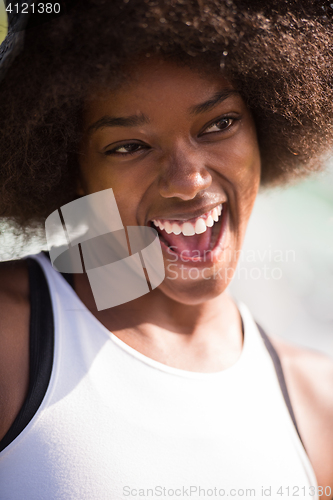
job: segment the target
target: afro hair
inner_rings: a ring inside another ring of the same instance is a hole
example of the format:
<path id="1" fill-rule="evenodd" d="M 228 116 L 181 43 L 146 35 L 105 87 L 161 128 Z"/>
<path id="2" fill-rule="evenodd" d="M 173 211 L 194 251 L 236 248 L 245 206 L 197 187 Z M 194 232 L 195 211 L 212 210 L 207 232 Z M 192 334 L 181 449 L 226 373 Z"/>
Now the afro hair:
<path id="1" fill-rule="evenodd" d="M 329 3 L 310 0 L 274 0 L 270 2 L 240 0 L 79 0 L 55 19 L 26 29 L 24 47 L 12 63 L 0 85 L 0 216 L 12 219 L 23 229 L 43 221 L 53 210 L 76 198 L 75 190 L 78 171 L 78 151 L 80 140 L 82 106 L 94 83 L 114 84 L 120 79 L 124 65 L 142 56 L 158 55 L 200 65 L 201 61 L 228 76 L 239 91 L 252 113 L 256 124 L 262 163 L 262 185 L 278 185 L 321 168 L 333 142 L 333 46 L 332 9 Z"/>

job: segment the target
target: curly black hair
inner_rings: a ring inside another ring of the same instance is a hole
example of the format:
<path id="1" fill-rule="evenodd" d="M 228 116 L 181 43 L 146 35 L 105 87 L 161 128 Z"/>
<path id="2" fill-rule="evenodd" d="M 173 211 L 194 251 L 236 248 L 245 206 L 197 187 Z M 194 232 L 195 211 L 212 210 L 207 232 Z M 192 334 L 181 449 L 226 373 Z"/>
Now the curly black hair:
<path id="1" fill-rule="evenodd" d="M 80 141 L 82 105 L 94 82 L 113 85 L 121 78 L 123 66 L 140 57 L 157 55 L 182 61 L 186 64 L 205 64 L 226 74 L 238 89 L 253 115 L 256 124 L 262 162 L 262 185 L 279 184 L 321 168 L 324 157 L 333 143 L 333 43 L 332 9 L 329 3 L 304 0 L 186 0 L 81 0 L 65 13 L 52 21 L 26 29 L 24 50 L 17 56 L 0 85 L 0 216 L 11 218 L 23 229 L 43 221 L 55 209 L 76 198 L 75 189 L 78 172 L 78 146 Z"/>

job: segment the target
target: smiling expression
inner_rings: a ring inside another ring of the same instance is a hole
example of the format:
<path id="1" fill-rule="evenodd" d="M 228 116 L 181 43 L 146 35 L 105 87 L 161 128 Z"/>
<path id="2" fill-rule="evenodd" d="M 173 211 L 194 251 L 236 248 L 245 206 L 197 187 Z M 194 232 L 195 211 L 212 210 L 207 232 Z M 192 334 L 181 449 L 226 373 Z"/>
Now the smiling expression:
<path id="1" fill-rule="evenodd" d="M 144 60 L 129 71 L 127 80 L 113 90 L 99 90 L 86 104 L 84 116 L 84 132 L 80 157 L 80 183 L 79 194 L 86 195 L 112 187 L 124 226 L 137 225 L 151 225 L 159 232 L 167 277 L 158 289 L 179 302 L 192 303 L 201 302 L 222 293 L 232 277 L 260 181 L 260 156 L 253 119 L 241 96 L 220 73 L 211 71 L 206 73 L 162 59 Z"/>

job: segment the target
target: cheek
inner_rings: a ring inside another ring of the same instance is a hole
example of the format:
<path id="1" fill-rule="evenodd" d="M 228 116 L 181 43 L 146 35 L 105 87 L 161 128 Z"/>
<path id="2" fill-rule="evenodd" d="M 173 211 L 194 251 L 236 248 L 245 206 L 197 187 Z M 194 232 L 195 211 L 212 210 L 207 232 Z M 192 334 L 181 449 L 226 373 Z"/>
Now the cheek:
<path id="1" fill-rule="evenodd" d="M 260 154 L 257 142 L 248 141 L 244 143 L 244 147 L 238 156 L 239 160 L 239 167 L 235 170 L 233 179 L 234 183 L 235 201 L 235 212 L 238 216 L 239 231 L 242 235 L 244 233 L 255 202 L 259 187 L 260 181 L 260 173 L 261 169 Z"/>
<path id="2" fill-rule="evenodd" d="M 144 195 L 144 191 L 142 188 L 142 181 L 143 175 L 137 175 L 137 173 L 125 168 L 121 169 L 112 167 L 106 158 L 105 160 L 97 159 L 92 156 L 87 155 L 80 164 L 80 195 L 87 195 L 107 189 L 112 188 L 119 211 L 124 225 L 137 225 L 137 210 Z"/>
<path id="3" fill-rule="evenodd" d="M 133 178 L 133 175 L 127 174 L 126 168 L 122 170 L 114 168 L 109 162 L 107 157 L 102 157 L 88 153 L 80 162 L 80 175 L 85 194 L 90 194 L 105 189 L 112 188 L 116 192 L 130 191 L 132 193 L 137 184 Z"/>
<path id="4" fill-rule="evenodd" d="M 240 189 L 244 188 L 247 189 L 251 184 L 255 188 L 260 178 L 260 153 L 255 130 L 253 126 L 247 126 L 245 125 L 240 132 L 240 133 L 231 139 L 228 145 L 228 172 L 231 182 L 233 179 Z"/>
<path id="5" fill-rule="evenodd" d="M 228 188 L 231 230 L 236 238 L 241 242 L 257 195 L 260 182 L 260 174 L 261 170 L 260 153 L 254 126 L 250 125 L 242 128 L 240 132 L 230 139 L 227 144 L 221 144 L 220 156 L 215 155 L 215 162 L 220 161 L 220 165 L 219 172 L 223 177 Z"/>
<path id="6" fill-rule="evenodd" d="M 235 144 L 236 163 L 238 168 L 235 169 L 235 181 L 239 195 L 243 198 L 243 204 L 247 204 L 250 211 L 251 211 L 257 194 L 260 182 L 261 167 L 260 154 L 255 127 L 253 121 L 248 118 L 248 126 L 244 126 L 238 148 Z"/>
<path id="7" fill-rule="evenodd" d="M 240 133 L 229 139 L 227 143 L 222 143 L 215 151 L 210 161 L 212 165 L 216 165 L 215 169 L 226 181 L 230 188 L 231 193 L 235 198 L 239 198 L 239 202 L 251 201 L 256 195 L 259 188 L 261 167 L 260 156 L 255 130 L 251 128 Z"/>

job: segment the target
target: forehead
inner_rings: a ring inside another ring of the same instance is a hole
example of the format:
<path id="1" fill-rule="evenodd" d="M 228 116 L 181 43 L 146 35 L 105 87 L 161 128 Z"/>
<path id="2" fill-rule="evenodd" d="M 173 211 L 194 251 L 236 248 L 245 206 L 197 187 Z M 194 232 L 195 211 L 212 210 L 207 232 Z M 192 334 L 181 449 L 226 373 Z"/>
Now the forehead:
<path id="1" fill-rule="evenodd" d="M 190 109 L 197 103 L 203 102 L 224 91 L 235 91 L 234 86 L 221 72 L 203 64 L 191 65 L 154 58 L 139 61 L 132 65 L 128 64 L 123 70 L 121 81 L 116 85 L 108 87 L 96 87 L 87 101 L 85 107 L 85 118 L 87 122 L 94 121 L 111 109 L 113 113 L 118 114 L 148 113 L 152 114 L 159 109 L 166 108 L 168 112 L 173 110 L 179 112 L 180 107 L 184 109 Z"/>

